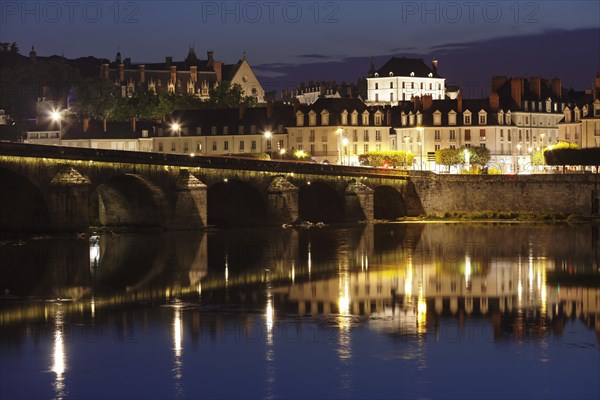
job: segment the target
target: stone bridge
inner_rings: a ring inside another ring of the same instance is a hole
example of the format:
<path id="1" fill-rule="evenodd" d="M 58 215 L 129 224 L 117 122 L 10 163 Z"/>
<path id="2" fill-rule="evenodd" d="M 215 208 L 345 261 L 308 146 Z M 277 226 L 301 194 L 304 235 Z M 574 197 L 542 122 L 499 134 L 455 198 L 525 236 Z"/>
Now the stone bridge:
<path id="1" fill-rule="evenodd" d="M 269 161 L 229 157 L 188 156 L 9 143 L 0 143 L 0 231 L 85 231 L 91 226 L 153 228 L 173 230 L 197 229 L 209 225 L 278 225 L 303 220 L 329 223 L 369 221 L 375 218 L 389 219 L 420 214 L 424 211 L 414 186 L 404 171 L 314 164 L 301 162 Z"/>

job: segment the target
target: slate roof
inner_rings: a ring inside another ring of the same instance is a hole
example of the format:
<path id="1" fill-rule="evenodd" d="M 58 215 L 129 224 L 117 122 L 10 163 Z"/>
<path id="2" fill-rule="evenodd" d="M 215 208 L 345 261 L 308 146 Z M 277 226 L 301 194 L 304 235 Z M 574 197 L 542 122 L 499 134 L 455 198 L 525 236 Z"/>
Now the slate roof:
<path id="1" fill-rule="evenodd" d="M 411 72 L 414 72 L 414 77 L 428 77 L 429 73 L 433 74 L 433 78 L 443 78 L 435 72 L 433 70 L 430 66 L 426 65 L 422 58 L 404 58 L 393 57 L 377 70 L 380 77 L 388 77 L 390 72 L 393 72 L 393 76 L 410 76 Z"/>

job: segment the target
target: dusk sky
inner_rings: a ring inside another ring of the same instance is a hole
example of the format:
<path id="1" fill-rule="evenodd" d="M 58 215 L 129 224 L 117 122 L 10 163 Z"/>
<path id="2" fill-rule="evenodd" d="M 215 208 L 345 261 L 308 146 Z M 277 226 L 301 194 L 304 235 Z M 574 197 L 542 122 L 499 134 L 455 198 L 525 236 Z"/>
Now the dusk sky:
<path id="1" fill-rule="evenodd" d="M 467 98 L 487 93 L 487 84 L 493 75 L 561 77 L 565 87 L 581 90 L 592 85 L 594 75 L 600 71 L 600 4 L 597 0 L 581 1 L 459 1 L 455 2 L 417 1 L 260 1 L 256 2 L 216 1 L 60 1 L 54 2 L 2 1 L 0 35 L 2 42 L 16 42 L 25 55 L 33 44 L 39 55 L 63 54 L 67 57 L 93 56 L 113 59 L 118 49 L 135 63 L 163 61 L 165 56 L 173 56 L 176 61 L 186 57 L 188 45 L 194 45 L 199 58 L 206 58 L 206 50 L 213 50 L 217 59 L 231 64 L 241 58 L 244 51 L 266 90 L 281 89 L 309 80 L 331 80 L 353 82 L 367 73 L 372 55 L 378 68 L 391 56 L 423 57 L 428 64 L 433 57 L 439 60 L 440 74 L 447 79 L 447 84 L 459 84 Z"/>

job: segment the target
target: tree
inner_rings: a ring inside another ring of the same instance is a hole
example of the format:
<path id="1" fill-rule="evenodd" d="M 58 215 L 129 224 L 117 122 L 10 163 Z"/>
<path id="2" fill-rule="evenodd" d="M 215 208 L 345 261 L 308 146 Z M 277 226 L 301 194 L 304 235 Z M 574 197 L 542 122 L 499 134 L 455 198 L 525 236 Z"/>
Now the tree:
<path id="1" fill-rule="evenodd" d="M 256 98 L 252 96 L 243 96 L 244 91 L 241 85 L 237 84 L 232 84 L 228 81 L 223 81 L 215 87 L 212 87 L 209 91 L 209 99 L 208 104 L 213 107 L 230 108 L 235 108 L 242 104 L 252 107 L 256 105 Z"/>
<path id="2" fill-rule="evenodd" d="M 464 162 L 464 154 L 461 159 L 462 150 L 457 149 L 448 148 L 444 149 L 440 149 L 435 152 L 435 156 L 436 164 L 446 166 L 449 172 L 451 166 L 460 164 Z"/>
<path id="3" fill-rule="evenodd" d="M 413 164 L 414 158 L 414 154 L 401 150 L 396 151 L 376 151 L 363 154 L 359 156 L 359 162 L 363 165 L 377 167 L 403 167 L 405 168 Z"/>
<path id="4" fill-rule="evenodd" d="M 75 99 L 76 103 L 74 106 L 75 111 L 83 117 L 90 117 L 102 119 L 107 119 L 113 110 L 116 104 L 115 87 L 110 81 L 97 77 L 84 79 L 75 89 Z"/>
<path id="5" fill-rule="evenodd" d="M 486 165 L 489 161 L 491 157 L 489 149 L 482 147 L 463 146 L 461 149 L 462 158 L 464 163 L 464 151 L 467 150 L 470 155 L 470 164 L 474 164 L 482 166 Z"/>

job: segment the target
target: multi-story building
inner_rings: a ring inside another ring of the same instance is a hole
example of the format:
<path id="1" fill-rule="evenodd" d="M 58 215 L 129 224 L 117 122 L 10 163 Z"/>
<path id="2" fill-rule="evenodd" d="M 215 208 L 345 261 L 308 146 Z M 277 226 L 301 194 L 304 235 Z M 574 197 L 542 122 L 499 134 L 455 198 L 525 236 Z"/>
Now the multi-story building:
<path id="1" fill-rule="evenodd" d="M 438 61 L 433 59 L 431 68 L 427 66 L 422 59 L 402 58 L 393 57 L 380 68 L 376 70 L 372 63 L 367 80 L 367 103 L 382 104 L 396 104 L 400 101 L 410 101 L 413 97 L 429 95 L 435 100 L 441 100 L 445 98 L 445 79 L 437 74 Z"/>
<path id="2" fill-rule="evenodd" d="M 293 149 L 307 151 L 316 162 L 344 164 L 349 165 L 358 165 L 358 155 L 373 151 L 386 151 L 395 147 L 395 137 L 391 130 L 391 113 L 389 109 L 381 106 L 369 106 L 359 99 L 329 98 L 321 98 L 312 104 L 298 107 L 294 116 L 294 123 L 288 127 L 288 140 Z"/>
<path id="3" fill-rule="evenodd" d="M 172 57 L 166 57 L 164 63 L 139 64 L 132 64 L 130 58 L 122 59 L 120 51 L 116 56 L 114 62 L 101 64 L 100 76 L 113 81 L 120 89 L 122 97 L 131 97 L 134 93 L 145 90 L 155 91 L 161 88 L 173 93 L 183 93 L 194 94 L 203 99 L 209 99 L 209 89 L 224 81 L 241 85 L 245 95 L 255 97 L 258 102 L 264 102 L 265 92 L 249 64 L 244 53 L 243 58 L 234 64 L 225 64 L 221 61 L 215 60 L 213 51 L 207 51 L 207 60 L 201 60 L 196 56 L 194 48 L 190 47 L 185 61 L 175 62 Z"/>
<path id="4" fill-rule="evenodd" d="M 563 118 L 558 125 L 558 140 L 574 144 L 582 148 L 593 147 L 600 147 L 600 74 L 596 74 L 593 90 L 587 89 L 578 100 L 566 106 L 563 110 Z"/>
<path id="5" fill-rule="evenodd" d="M 456 100 L 434 100 L 428 94 L 421 99 L 414 99 L 412 103 L 403 103 L 393 109 L 393 123 L 397 138 L 397 150 L 413 151 L 418 168 L 441 171 L 441 167 L 435 165 L 434 157 L 435 151 L 446 148 L 458 148 L 464 146 L 475 146 L 489 148 L 491 156 L 490 164 L 506 173 L 531 170 L 531 153 L 558 141 L 558 122 L 563 117 L 562 110 L 567 104 L 563 98 L 560 80 L 554 78 L 550 83 L 537 77 L 527 80 L 520 78 L 493 77 L 492 91 L 488 99 L 463 99 L 459 94 Z"/>

